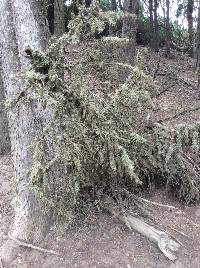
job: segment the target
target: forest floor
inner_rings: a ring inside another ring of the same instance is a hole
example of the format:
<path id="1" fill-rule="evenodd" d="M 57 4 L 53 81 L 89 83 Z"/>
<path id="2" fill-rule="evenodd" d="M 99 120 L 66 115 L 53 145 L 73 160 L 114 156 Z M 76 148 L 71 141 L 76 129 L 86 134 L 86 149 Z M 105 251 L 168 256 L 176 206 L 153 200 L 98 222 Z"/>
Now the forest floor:
<path id="1" fill-rule="evenodd" d="M 156 206 L 156 220 L 155 227 L 159 228 L 169 233 L 174 237 L 182 244 L 177 260 L 173 263 L 166 258 L 155 245 L 139 234 L 131 232 L 126 226 L 113 216 L 101 212 L 97 213 L 93 212 L 80 224 L 66 231 L 62 230 L 52 231 L 39 246 L 44 248 L 56 250 L 60 255 L 58 256 L 40 252 L 32 249 L 22 248 L 17 258 L 9 267 L 14 268 L 113 268 L 200 268 L 200 206 L 187 206 L 180 202 L 176 198 L 172 193 L 168 193 L 163 189 L 154 189 L 156 190 L 144 194 L 146 199 L 162 204 L 175 206 L 177 209 L 172 209 Z M 197 78 L 193 71 L 194 61 L 184 55 L 176 53 L 175 57 L 171 59 L 165 59 L 162 54 L 158 55 L 148 53 L 145 57 L 144 68 L 146 73 L 150 74 L 155 76 L 155 80 L 160 89 L 159 94 L 155 99 L 155 116 L 156 120 L 161 120 L 167 124 L 174 125 L 178 123 L 192 123 L 200 120 L 200 100 L 197 99 L 197 92 L 196 90 Z M 13 175 L 13 168 L 10 156 L 4 156 L 0 158 L 0 246 L 8 239 L 7 232 L 13 217 L 14 184 Z"/>

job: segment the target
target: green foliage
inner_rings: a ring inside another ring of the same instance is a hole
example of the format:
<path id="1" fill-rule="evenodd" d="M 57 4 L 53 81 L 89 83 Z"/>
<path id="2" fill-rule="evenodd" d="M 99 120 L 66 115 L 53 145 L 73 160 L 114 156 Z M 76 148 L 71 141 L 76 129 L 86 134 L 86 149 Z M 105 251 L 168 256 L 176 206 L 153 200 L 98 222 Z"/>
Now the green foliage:
<path id="1" fill-rule="evenodd" d="M 69 32 L 59 39 L 51 44 L 45 53 L 35 52 L 36 58 L 32 67 L 26 74 L 24 78 L 25 86 L 24 93 L 27 101 L 35 102 L 43 107 L 46 120 L 43 130 L 33 144 L 33 165 L 30 175 L 32 186 L 56 212 L 71 217 L 70 211 L 81 202 L 81 197 L 93 189 L 94 194 L 102 197 L 106 194 L 115 195 L 117 191 L 127 188 L 133 192 L 137 192 L 152 177 L 161 177 L 167 185 L 177 184 L 179 196 L 184 197 L 186 201 L 199 200 L 199 185 L 196 173 L 183 156 L 184 148 L 191 147 L 198 150 L 199 138 L 199 125 L 191 126 L 181 126 L 176 129 L 169 129 L 161 125 L 152 125 L 151 116 L 153 112 L 153 103 L 151 97 L 155 91 L 155 86 L 152 78 L 146 75 L 137 67 L 124 63 L 121 56 L 130 40 L 112 37 L 96 39 L 96 33 L 101 33 L 106 22 L 113 23 L 122 17 L 121 13 L 107 17 L 108 13 L 99 12 L 96 6 L 92 6 L 86 10 L 83 7 L 70 24 Z M 40 71 L 42 66 L 49 66 L 46 73 Z M 52 171 L 56 167 L 56 174 Z"/>

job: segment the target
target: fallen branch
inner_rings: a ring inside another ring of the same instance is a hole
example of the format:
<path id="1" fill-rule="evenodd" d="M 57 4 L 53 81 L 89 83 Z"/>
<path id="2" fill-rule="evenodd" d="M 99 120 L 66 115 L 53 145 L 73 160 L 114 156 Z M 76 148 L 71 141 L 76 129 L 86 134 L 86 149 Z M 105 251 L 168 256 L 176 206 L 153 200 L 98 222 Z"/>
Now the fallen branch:
<path id="1" fill-rule="evenodd" d="M 162 90 L 159 91 L 158 89 L 158 93 L 153 97 L 157 98 L 161 95 L 168 91 L 169 91 L 177 84 L 173 83 L 172 85 L 168 85 L 167 87 Z"/>
<path id="2" fill-rule="evenodd" d="M 119 209 L 114 206 L 110 200 L 108 200 L 107 202 L 106 200 L 107 210 L 113 215 L 118 218 L 122 221 L 130 228 L 135 231 L 139 232 L 141 234 L 146 237 L 157 245 L 161 251 L 166 257 L 172 261 L 176 261 L 176 253 L 178 250 L 180 246 L 180 244 L 175 241 L 165 232 L 159 230 L 155 228 L 141 220 L 133 216 L 126 212 L 126 214 L 120 215 Z"/>
<path id="3" fill-rule="evenodd" d="M 193 88 L 195 87 L 195 82 L 193 81 L 188 80 L 188 78 L 186 81 L 186 79 L 182 77 L 177 75 L 176 79 L 189 86 Z"/>
<path id="4" fill-rule="evenodd" d="M 180 244 L 179 244 L 170 238 L 171 237 L 164 232 L 159 230 L 158 230 L 139 219 L 130 215 L 124 217 L 124 220 L 127 224 L 129 226 L 153 242 L 156 243 L 159 248 L 163 253 L 166 257 L 172 261 L 176 261 L 176 256 L 175 254 L 178 250 L 180 246 Z"/>
<path id="5" fill-rule="evenodd" d="M 59 253 L 55 252 L 56 251 L 46 249 L 32 245 L 33 244 L 26 243 L 21 241 L 16 238 L 15 238 L 9 233 L 8 232 L 8 237 L 15 242 L 20 246 L 21 246 L 37 250 L 38 251 L 51 254 L 55 255 L 59 255 Z"/>
<path id="6" fill-rule="evenodd" d="M 181 235 L 186 237 L 190 239 L 192 239 L 190 236 L 172 227 L 168 225 L 168 227 Z"/>
<path id="7" fill-rule="evenodd" d="M 178 117 L 182 115 L 184 115 L 188 113 L 188 112 L 192 112 L 195 111 L 200 110 L 200 109 L 199 105 L 198 107 L 196 107 L 189 109 L 185 109 L 181 111 L 180 112 L 175 114 L 175 115 L 167 117 L 163 119 L 161 119 L 155 122 L 157 123 L 161 123 L 167 121 L 169 121 Z"/>
<path id="8" fill-rule="evenodd" d="M 158 206 L 167 208 L 172 209 L 178 209 L 175 207 L 170 205 L 166 205 L 151 201 L 140 197 L 136 197 L 139 199 L 147 203 L 148 203 Z"/>

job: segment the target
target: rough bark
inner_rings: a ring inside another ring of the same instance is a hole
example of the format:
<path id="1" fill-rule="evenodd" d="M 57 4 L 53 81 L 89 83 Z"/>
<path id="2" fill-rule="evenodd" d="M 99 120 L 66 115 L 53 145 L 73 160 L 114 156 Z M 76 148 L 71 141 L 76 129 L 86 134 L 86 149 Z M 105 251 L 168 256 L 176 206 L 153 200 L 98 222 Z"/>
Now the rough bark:
<path id="1" fill-rule="evenodd" d="M 64 5 L 64 1 L 62 0 L 54 0 L 54 34 L 57 36 L 61 36 L 65 31 L 65 22 Z"/>
<path id="2" fill-rule="evenodd" d="M 155 38 L 154 29 L 154 25 L 153 10 L 153 0 L 149 0 L 149 15 L 150 23 L 149 27 L 150 37 L 150 47 L 153 51 L 154 49 L 154 42 Z"/>
<path id="3" fill-rule="evenodd" d="M 123 10 L 123 8 L 121 0 L 118 0 L 119 9 L 122 10 Z"/>
<path id="4" fill-rule="evenodd" d="M 136 20 L 134 16 L 136 10 L 138 6 L 138 4 L 137 0 L 125 0 L 124 3 L 123 9 L 126 14 L 126 15 L 123 21 L 122 32 L 122 37 L 127 38 L 129 39 L 129 43 L 126 49 L 127 58 L 129 63 L 132 65 L 134 64 L 135 47 L 135 43 L 136 29 L 137 28 L 136 23 L 137 25 Z"/>
<path id="5" fill-rule="evenodd" d="M 170 38 L 171 40 L 170 36 L 171 38 L 170 24 L 169 11 L 170 5 L 170 1 L 168 0 L 166 0 L 166 23 L 165 38 L 166 55 L 166 57 L 170 57 Z"/>
<path id="6" fill-rule="evenodd" d="M 12 150 L 17 188 L 17 196 L 15 208 L 15 216 L 13 224 L 10 231 L 13 237 L 27 241 L 35 242 L 44 238 L 49 228 L 50 224 L 49 217 L 43 214 L 41 202 L 34 192 L 28 187 L 29 181 L 28 173 L 32 165 L 32 151 L 30 146 L 36 136 L 41 132 L 42 126 L 42 117 L 45 113 L 40 109 L 38 104 L 25 102 L 19 104 L 10 111 L 8 115 Z M 21 85 L 19 81 L 14 81 L 13 78 L 17 75 L 19 71 L 23 71 L 29 67 L 30 63 L 25 54 L 25 46 L 30 45 L 34 48 L 44 48 L 47 36 L 44 22 L 41 13 L 42 8 L 37 1 L 27 1 L 26 6 L 23 0 L 18 0 L 12 1 L 12 6 L 9 0 L 0 0 L 0 16 L 2 47 L 2 57 L 3 79 L 7 98 L 11 99 L 15 98 L 20 91 Z M 9 252 L 12 256 L 13 252 L 12 247 L 5 245 L 2 251 L 3 259 L 7 253 L 9 260 Z M 13 22 L 13 16 L 15 19 Z M 15 24 L 16 32 L 14 28 Z"/>
<path id="7" fill-rule="evenodd" d="M 3 84 L 2 75 L 2 71 L 1 62 L 0 64 L 0 155 L 8 153 L 10 150 L 10 142 L 8 128 L 8 121 L 7 116 L 4 105 L 5 97 Z"/>
<path id="8" fill-rule="evenodd" d="M 194 0 L 188 0 L 187 5 L 187 16 L 188 26 L 189 42 L 189 53 L 192 58 L 193 55 L 193 43 L 194 39 L 193 22 L 193 16 L 194 4 Z"/>
<path id="9" fill-rule="evenodd" d="M 196 63 L 196 70 L 198 74 L 198 82 L 197 86 L 198 94 L 198 98 L 200 98 L 200 0 L 199 0 L 198 7 L 198 18 L 197 25 L 196 42 L 196 47 L 195 51 Z"/>
<path id="10" fill-rule="evenodd" d="M 111 9 L 112 11 L 116 11 L 117 9 L 117 4 L 116 0 L 111 0 L 110 6 L 111 4 Z"/>
<path id="11" fill-rule="evenodd" d="M 158 25 L 157 12 L 158 4 L 157 0 L 154 0 L 154 33 L 155 31 L 154 38 L 155 36 L 154 43 L 154 51 L 157 52 L 159 51 L 159 32 Z"/>
<path id="12" fill-rule="evenodd" d="M 50 33 L 53 34 L 54 34 L 54 0 L 48 0 L 47 12 L 47 16 L 49 27 Z"/>
<path id="13" fill-rule="evenodd" d="M 85 0 L 85 6 L 88 7 L 90 6 L 92 1 L 90 0 Z"/>

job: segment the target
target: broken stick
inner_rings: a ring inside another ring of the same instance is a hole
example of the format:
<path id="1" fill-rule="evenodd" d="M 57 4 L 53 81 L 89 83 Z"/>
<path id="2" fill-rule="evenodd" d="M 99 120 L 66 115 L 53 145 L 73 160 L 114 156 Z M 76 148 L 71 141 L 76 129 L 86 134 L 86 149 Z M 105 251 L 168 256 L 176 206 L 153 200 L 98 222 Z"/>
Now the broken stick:
<path id="1" fill-rule="evenodd" d="M 19 240 L 18 239 L 13 237 L 10 233 L 8 233 L 8 237 L 15 242 L 20 246 L 21 246 L 37 250 L 38 251 L 51 254 L 55 255 L 59 255 L 59 253 L 55 252 L 56 251 L 46 249 L 39 247 L 33 245 Z"/>
<path id="2" fill-rule="evenodd" d="M 124 216 L 124 220 L 128 226 L 135 230 L 146 237 L 153 242 L 157 244 L 159 248 L 163 253 L 166 257 L 172 261 L 176 261 L 176 253 L 178 250 L 180 246 L 180 244 L 171 239 L 169 235 L 164 232 L 157 229 L 156 229 L 148 224 L 137 218 L 132 216 L 133 215 L 126 215 L 128 216 Z"/>

